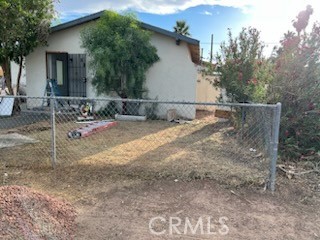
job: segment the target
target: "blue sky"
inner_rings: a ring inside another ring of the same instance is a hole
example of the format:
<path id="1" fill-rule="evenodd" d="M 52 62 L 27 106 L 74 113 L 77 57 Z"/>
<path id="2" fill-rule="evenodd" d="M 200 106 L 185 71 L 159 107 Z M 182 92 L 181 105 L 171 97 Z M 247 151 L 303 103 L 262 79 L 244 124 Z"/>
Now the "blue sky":
<path id="1" fill-rule="evenodd" d="M 171 31 L 177 20 L 186 20 L 186 21 L 190 27 L 190 32 L 193 38 L 200 40 L 201 48 L 203 48 L 203 54 L 205 58 L 208 58 L 210 54 L 210 50 L 211 34 L 213 34 L 214 52 L 218 50 L 220 43 L 227 37 L 227 29 L 230 28 L 235 32 L 239 32 L 246 22 L 248 16 L 243 13 L 241 9 L 230 7 L 215 6 L 201 5 L 202 6 L 193 7 L 174 14 L 160 15 L 145 13 L 139 13 L 138 16 L 140 20 L 160 27 Z"/>
<path id="2" fill-rule="evenodd" d="M 220 43 L 227 39 L 227 29 L 231 28 L 233 35 L 237 35 L 242 27 L 254 26 L 261 31 L 261 38 L 267 45 L 266 55 L 269 55 L 273 46 L 278 43 L 284 32 L 292 29 L 292 21 L 299 12 L 305 8 L 307 4 L 311 4 L 315 10 L 309 22 L 320 21 L 320 0 L 294 0 L 290 1 L 282 0 L 178 0 L 124 0 L 120 1 L 114 0 L 109 1 L 103 0 L 61 0 L 56 5 L 56 10 L 59 15 L 60 21 L 64 22 L 99 11 L 106 9 L 111 9 L 119 12 L 128 11 L 135 12 L 141 21 L 169 30 L 173 30 L 176 20 L 186 20 L 190 27 L 190 31 L 193 38 L 200 40 L 200 47 L 204 49 L 204 58 L 208 60 L 210 53 L 210 48 L 211 34 L 214 34 L 214 46 L 213 50 L 214 54 L 218 51 Z"/>

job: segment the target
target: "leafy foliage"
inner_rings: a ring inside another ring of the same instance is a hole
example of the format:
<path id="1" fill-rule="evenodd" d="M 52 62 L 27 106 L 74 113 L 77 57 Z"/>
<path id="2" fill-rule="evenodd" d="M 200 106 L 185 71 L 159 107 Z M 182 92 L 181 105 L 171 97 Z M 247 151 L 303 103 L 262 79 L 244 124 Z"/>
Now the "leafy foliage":
<path id="1" fill-rule="evenodd" d="M 267 102 L 271 103 L 282 102 L 282 111 L 280 137 L 280 152 L 284 158 L 297 159 L 320 160 L 320 23 L 315 23 L 310 33 L 306 31 L 310 16 L 313 12 L 312 6 L 307 6 L 305 10 L 301 11 L 293 23 L 296 32 L 288 31 L 280 42 L 281 46 L 274 50 L 273 56 L 267 60 L 262 57 L 262 52 L 263 46 L 259 40 L 259 32 L 253 28 L 243 29 L 238 38 L 233 38 L 230 31 L 228 44 L 223 43 L 221 46 L 221 54 L 217 56 L 218 64 L 218 70 L 221 74 L 220 81 L 216 82 L 215 85 L 226 89 L 229 101 L 236 102 Z M 239 120 L 240 113 L 237 117 Z"/>
<path id="2" fill-rule="evenodd" d="M 182 35 L 187 36 L 191 36 L 190 32 L 189 31 L 189 27 L 186 22 L 187 21 L 182 20 L 178 20 L 177 22 L 176 20 L 176 26 L 174 26 L 174 32 L 175 32 Z"/>
<path id="3" fill-rule="evenodd" d="M 266 101 L 267 85 L 272 79 L 272 66 L 268 60 L 264 59 L 262 55 L 263 45 L 260 41 L 259 33 L 256 29 L 252 28 L 247 29 L 243 28 L 239 35 L 239 37 L 233 38 L 231 31 L 229 31 L 229 39 L 228 43 L 222 43 L 220 47 L 220 54 L 217 55 L 217 71 L 221 73 L 220 80 L 214 84 L 217 86 L 226 89 L 228 99 L 232 102 L 262 102 Z"/>
<path id="4" fill-rule="evenodd" d="M 10 67 L 10 62 L 14 61 L 22 66 L 23 59 L 39 45 L 47 43 L 45 42 L 49 34 L 50 23 L 54 16 L 54 8 L 52 0 L 0 0 L 0 46 L 1 44 L 0 53 L 0 62 L 5 72 L 5 76 L 7 85 L 11 94 L 13 93 L 11 80 Z"/>
<path id="5" fill-rule="evenodd" d="M 279 101 L 283 103 L 281 124 L 280 145 L 283 157 L 299 159 L 320 159 L 320 64 L 320 23 L 315 23 L 310 33 L 306 33 L 300 34 L 301 28 L 296 29 L 298 33 L 290 32 L 286 33 L 281 41 L 281 47 L 275 51 L 274 61 L 275 65 L 275 78 L 273 83 L 270 87 L 270 101 L 274 102 Z M 301 21 L 305 23 L 310 18 L 306 19 Z"/>
<path id="6" fill-rule="evenodd" d="M 159 59 L 156 48 L 150 44 L 150 33 L 140 27 L 139 23 L 135 17 L 131 15 L 127 15 L 123 16 L 111 11 L 106 11 L 102 17 L 96 23 L 91 25 L 81 32 L 82 45 L 88 53 L 91 59 L 90 65 L 94 73 L 94 78 L 92 82 L 96 89 L 98 94 L 116 92 L 119 96 L 124 97 L 141 98 L 146 91 L 144 88 L 145 76 L 146 71 Z"/>

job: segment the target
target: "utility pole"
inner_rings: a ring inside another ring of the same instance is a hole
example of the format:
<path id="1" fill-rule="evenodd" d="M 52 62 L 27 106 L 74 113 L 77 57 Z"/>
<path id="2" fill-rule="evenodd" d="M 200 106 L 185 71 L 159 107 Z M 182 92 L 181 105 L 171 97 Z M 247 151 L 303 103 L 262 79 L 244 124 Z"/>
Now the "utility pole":
<path id="1" fill-rule="evenodd" d="M 203 48 L 201 48 L 201 53 L 200 60 L 200 64 L 202 64 L 203 58 Z"/>
<path id="2" fill-rule="evenodd" d="M 210 58 L 210 63 L 212 63 L 213 57 L 213 34 L 211 34 L 211 45 Z"/>

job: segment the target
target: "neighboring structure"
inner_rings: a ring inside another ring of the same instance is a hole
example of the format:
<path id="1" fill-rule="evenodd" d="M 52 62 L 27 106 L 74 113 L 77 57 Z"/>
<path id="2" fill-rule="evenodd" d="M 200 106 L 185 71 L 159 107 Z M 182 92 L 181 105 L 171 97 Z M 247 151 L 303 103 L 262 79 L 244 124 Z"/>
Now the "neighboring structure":
<path id="1" fill-rule="evenodd" d="M 27 95 L 32 96 L 40 97 L 44 95 L 47 79 L 56 79 L 62 96 L 67 96 L 88 97 L 92 98 L 97 97 L 96 91 L 91 83 L 92 75 L 88 66 L 88 58 L 84 50 L 81 46 L 80 33 L 82 29 L 90 24 L 94 24 L 96 20 L 100 18 L 103 12 L 101 12 L 53 27 L 48 40 L 48 46 L 36 48 L 34 52 L 27 56 L 26 63 Z M 191 38 L 187 37 L 153 26 L 144 23 L 140 23 L 143 28 L 152 32 L 151 42 L 157 49 L 157 53 L 161 60 L 154 64 L 148 71 L 146 77 L 146 87 L 148 90 L 148 98 L 155 99 L 173 101 L 196 101 L 197 68 L 196 65 L 199 61 L 199 41 Z M 189 111 L 187 118 L 195 118 L 195 111 Z"/>
<path id="2" fill-rule="evenodd" d="M 221 95 L 221 90 L 213 85 L 213 82 L 219 79 L 219 75 L 212 76 L 210 75 L 204 75 L 202 72 L 198 73 L 197 83 L 196 94 L 196 101 L 199 102 L 218 102 L 218 100 Z M 209 110 L 207 106 L 202 105 L 198 105 L 197 108 L 199 110 Z M 214 110 L 216 108 L 211 107 L 210 110 Z"/>
<path id="3" fill-rule="evenodd" d="M 15 94 L 16 94 L 17 84 L 17 80 L 19 69 L 19 65 L 14 62 L 11 62 L 11 74 L 12 86 L 14 93 Z M 22 69 L 20 81 L 20 94 L 25 94 L 26 78 L 25 74 L 25 70 L 23 67 Z M 0 91 L 2 87 L 4 90 L 6 87 L 4 77 L 1 82 L 0 80 Z M 1 66 L 0 67 L 0 78 L 3 77 L 3 70 Z M 7 92 L 9 91 L 7 90 L 6 90 Z"/>
<path id="4" fill-rule="evenodd" d="M 218 102 L 218 100 L 221 95 L 221 89 L 218 88 L 213 85 L 215 81 L 219 81 L 220 74 L 216 71 L 213 75 L 209 75 L 205 73 L 207 69 L 206 70 L 205 64 L 202 64 L 198 66 L 197 84 L 196 91 L 196 101 L 199 102 Z M 196 109 L 199 110 L 207 110 L 214 111 L 216 107 L 212 107 L 208 108 L 207 106 L 202 105 L 198 105 Z M 210 63 L 205 63 L 208 64 Z"/>
<path id="5" fill-rule="evenodd" d="M 12 86 L 14 90 L 15 93 L 16 91 L 17 84 L 17 80 L 19 69 L 19 65 L 14 62 L 11 62 L 11 70 Z M 22 69 L 20 81 L 20 95 L 21 93 L 25 93 L 26 83 L 26 74 L 24 66 Z"/>

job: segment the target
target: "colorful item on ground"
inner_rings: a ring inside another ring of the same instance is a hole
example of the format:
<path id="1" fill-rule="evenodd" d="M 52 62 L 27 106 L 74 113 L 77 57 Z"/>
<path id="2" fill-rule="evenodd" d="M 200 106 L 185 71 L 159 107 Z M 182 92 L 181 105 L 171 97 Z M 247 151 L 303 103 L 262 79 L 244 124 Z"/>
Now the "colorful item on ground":
<path id="1" fill-rule="evenodd" d="M 86 125 L 83 127 L 68 132 L 68 137 L 74 139 L 78 139 L 80 138 L 89 136 L 93 134 L 104 130 L 110 127 L 117 125 L 117 122 L 111 121 L 96 121 Z"/>

